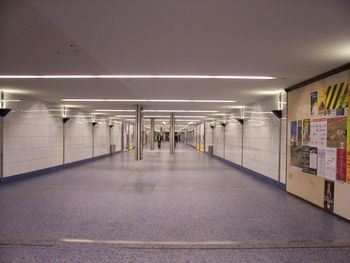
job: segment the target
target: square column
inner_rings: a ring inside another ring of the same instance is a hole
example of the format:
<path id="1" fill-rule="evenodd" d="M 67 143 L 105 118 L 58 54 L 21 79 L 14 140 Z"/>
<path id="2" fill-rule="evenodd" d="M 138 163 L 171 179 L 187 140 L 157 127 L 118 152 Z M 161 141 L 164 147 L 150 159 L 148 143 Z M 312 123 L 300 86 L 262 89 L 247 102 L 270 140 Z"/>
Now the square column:
<path id="1" fill-rule="evenodd" d="M 171 113 L 170 120 L 170 130 L 169 134 L 170 148 L 170 154 L 173 155 L 175 154 L 175 118 L 174 113 Z"/>

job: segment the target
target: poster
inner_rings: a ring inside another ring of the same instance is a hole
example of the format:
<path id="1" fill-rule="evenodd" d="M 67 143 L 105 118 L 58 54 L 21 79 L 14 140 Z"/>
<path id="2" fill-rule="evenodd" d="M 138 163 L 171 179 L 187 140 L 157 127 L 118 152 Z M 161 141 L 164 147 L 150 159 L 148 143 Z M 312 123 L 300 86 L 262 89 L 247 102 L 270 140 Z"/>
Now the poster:
<path id="1" fill-rule="evenodd" d="M 302 137 L 302 144 L 303 146 L 307 146 L 309 145 L 310 135 L 310 119 L 305 119 L 303 120 Z"/>
<path id="2" fill-rule="evenodd" d="M 326 148 L 325 161 L 325 178 L 331 181 L 334 181 L 336 178 L 336 165 L 337 149 L 333 148 Z"/>
<path id="3" fill-rule="evenodd" d="M 302 146 L 293 145 L 295 146 L 291 146 L 291 165 L 297 167 L 301 168 L 303 167 L 302 154 Z"/>
<path id="4" fill-rule="evenodd" d="M 318 98 L 317 96 L 318 104 L 318 115 L 321 116 L 325 116 L 326 114 L 326 99 L 327 89 L 325 88 L 320 88 L 318 91 Z"/>
<path id="5" fill-rule="evenodd" d="M 310 169 L 309 167 L 310 161 L 310 147 L 308 146 L 303 146 L 302 149 L 302 171 L 306 173 L 309 173 Z"/>
<path id="6" fill-rule="evenodd" d="M 310 147 L 309 160 L 309 173 L 315 175 L 317 175 L 317 157 L 318 159 L 317 150 L 319 150 L 315 147 Z"/>
<path id="7" fill-rule="evenodd" d="M 321 148 L 326 148 L 327 146 L 327 130 L 328 132 L 327 125 L 327 119 L 325 118 L 321 118 L 319 119 L 318 120 L 318 126 L 319 136 L 318 147 Z"/>
<path id="8" fill-rule="evenodd" d="M 325 179 L 324 194 L 324 208 L 329 211 L 332 212 L 333 212 L 334 204 L 334 182 L 326 180 Z"/>
<path id="9" fill-rule="evenodd" d="M 348 106 L 348 83 L 346 82 L 341 82 L 343 83 L 339 83 L 332 85 L 328 86 L 327 91 L 326 102 L 326 106 L 327 114 L 330 116 L 336 116 L 343 115 L 345 114 L 345 110 Z"/>
<path id="10" fill-rule="evenodd" d="M 347 117 L 337 117 L 333 118 L 328 118 L 327 121 L 327 147 L 340 148 L 340 147 L 342 143 L 346 146 L 347 134 Z"/>
<path id="11" fill-rule="evenodd" d="M 291 129 L 291 137 L 290 141 L 291 139 L 290 144 L 291 146 L 295 145 L 296 147 L 297 143 L 297 121 L 291 121 L 290 125 Z"/>
<path id="12" fill-rule="evenodd" d="M 350 184 L 350 154 L 348 150 L 347 155 L 347 163 L 346 178 L 346 183 Z"/>
<path id="13" fill-rule="evenodd" d="M 346 157 L 347 153 L 344 144 L 342 144 L 340 149 L 337 149 L 337 164 L 336 179 L 343 182 L 346 182 Z"/>
<path id="14" fill-rule="evenodd" d="M 309 146 L 324 148 L 327 146 L 327 119 L 325 118 L 319 118 L 317 119 L 312 119 L 310 122 L 310 139 Z"/>
<path id="15" fill-rule="evenodd" d="M 312 146 L 317 147 L 319 142 L 319 136 L 320 138 L 319 131 L 319 125 L 317 120 L 315 119 L 310 121 L 310 140 L 309 145 Z"/>
<path id="16" fill-rule="evenodd" d="M 311 116 L 313 117 L 317 117 L 318 115 L 318 104 L 317 95 L 317 91 L 313 91 L 315 92 L 311 92 L 310 97 L 310 102 L 311 110 L 310 108 Z"/>
<path id="17" fill-rule="evenodd" d="M 317 154 L 317 175 L 320 176 L 324 177 L 325 175 L 325 149 L 318 149 Z"/>
<path id="18" fill-rule="evenodd" d="M 301 146 L 302 144 L 302 122 L 300 119 L 298 122 L 298 130 L 297 132 L 298 144 L 296 145 Z"/>
<path id="19" fill-rule="evenodd" d="M 348 136 L 347 137 L 347 166 L 346 183 L 349 183 L 350 185 L 350 135 Z M 347 131 L 350 131 L 350 117 L 348 114 L 347 121 Z M 350 96 L 349 95 L 348 100 L 350 100 Z"/>

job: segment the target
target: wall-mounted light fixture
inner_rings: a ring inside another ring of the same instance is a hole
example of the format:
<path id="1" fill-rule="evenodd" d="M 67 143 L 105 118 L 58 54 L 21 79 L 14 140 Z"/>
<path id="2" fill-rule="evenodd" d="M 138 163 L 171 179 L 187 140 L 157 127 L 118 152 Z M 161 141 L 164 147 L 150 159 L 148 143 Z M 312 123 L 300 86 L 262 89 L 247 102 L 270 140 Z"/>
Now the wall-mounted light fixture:
<path id="1" fill-rule="evenodd" d="M 243 118 L 236 118 L 236 119 L 242 126 L 244 124 L 244 120 L 246 119 Z"/>
<path id="2" fill-rule="evenodd" d="M 271 112 L 279 119 L 283 118 L 282 117 L 282 110 L 272 110 Z"/>
<path id="3" fill-rule="evenodd" d="M 6 101 L 4 96 L 5 96 L 3 91 L 1 91 L 0 106 L 0 117 L 5 117 L 11 110 L 10 108 L 6 108 L 6 103 L 5 103 Z"/>

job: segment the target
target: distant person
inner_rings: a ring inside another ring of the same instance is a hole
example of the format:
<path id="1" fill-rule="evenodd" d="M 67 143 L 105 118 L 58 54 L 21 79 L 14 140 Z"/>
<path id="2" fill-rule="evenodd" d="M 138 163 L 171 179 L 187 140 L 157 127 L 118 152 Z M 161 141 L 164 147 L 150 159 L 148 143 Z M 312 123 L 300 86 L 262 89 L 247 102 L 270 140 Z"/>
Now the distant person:
<path id="1" fill-rule="evenodd" d="M 162 137 L 160 133 L 159 132 L 156 139 L 158 143 L 158 149 L 162 148 L 161 147 L 161 137 Z"/>

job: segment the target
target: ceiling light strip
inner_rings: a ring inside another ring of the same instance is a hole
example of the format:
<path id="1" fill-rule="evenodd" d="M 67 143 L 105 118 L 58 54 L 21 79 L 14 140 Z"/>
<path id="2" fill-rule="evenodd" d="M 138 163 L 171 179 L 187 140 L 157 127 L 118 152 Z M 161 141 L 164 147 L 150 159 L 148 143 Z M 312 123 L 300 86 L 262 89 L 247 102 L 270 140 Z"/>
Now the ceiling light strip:
<path id="1" fill-rule="evenodd" d="M 248 76 L 226 75 L 0 75 L 0 79 L 94 79 L 92 78 L 101 79 L 159 79 L 235 79 L 256 80 L 267 80 L 276 79 L 275 77 L 267 76 Z"/>
<path id="2" fill-rule="evenodd" d="M 164 102 L 185 103 L 233 103 L 237 101 L 231 100 L 201 100 L 193 99 L 195 100 L 189 99 L 172 100 L 168 99 L 62 99 L 62 101 L 71 102 Z"/>

